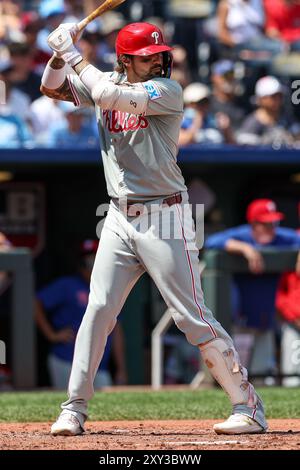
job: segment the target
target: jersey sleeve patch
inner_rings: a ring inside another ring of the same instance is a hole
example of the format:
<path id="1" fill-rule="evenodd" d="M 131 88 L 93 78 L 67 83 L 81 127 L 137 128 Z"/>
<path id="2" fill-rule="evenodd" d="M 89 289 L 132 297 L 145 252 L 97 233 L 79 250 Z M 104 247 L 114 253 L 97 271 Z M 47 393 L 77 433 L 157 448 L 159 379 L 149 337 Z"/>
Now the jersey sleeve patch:
<path id="1" fill-rule="evenodd" d="M 150 100 L 156 100 L 162 98 L 162 94 L 160 90 L 156 84 L 152 81 L 147 81 L 149 82 L 143 83 L 143 86 L 147 92 L 149 96 Z"/>

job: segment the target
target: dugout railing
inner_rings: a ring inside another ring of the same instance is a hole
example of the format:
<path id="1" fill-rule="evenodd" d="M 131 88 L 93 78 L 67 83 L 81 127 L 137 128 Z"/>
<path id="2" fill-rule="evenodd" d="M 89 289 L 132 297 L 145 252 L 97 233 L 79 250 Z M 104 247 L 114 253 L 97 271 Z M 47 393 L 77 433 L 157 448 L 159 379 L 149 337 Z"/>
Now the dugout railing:
<path id="1" fill-rule="evenodd" d="M 203 260 L 199 267 L 201 274 L 202 284 L 206 305 L 213 311 L 214 315 L 221 323 L 230 334 L 232 325 L 231 285 L 232 275 L 239 273 L 249 273 L 248 263 L 242 256 L 229 254 L 222 250 L 205 250 Z M 151 383 L 153 389 L 159 389 L 163 384 L 163 338 L 171 325 L 173 320 L 169 309 L 168 308 L 154 329 L 152 333 L 151 356 L 152 360 L 151 371 Z M 260 251 L 263 257 L 265 268 L 264 273 L 268 274 L 273 273 L 280 273 L 288 271 L 294 271 L 298 254 L 298 250 L 280 250 L 271 248 L 267 248 Z M 206 374 L 200 371 L 195 377 L 190 385 L 194 388 L 198 386 Z"/>
<path id="2" fill-rule="evenodd" d="M 31 389 L 36 387 L 36 344 L 35 333 L 34 310 L 34 286 L 33 277 L 32 258 L 30 250 L 26 249 L 13 249 L 7 252 L 0 252 L 0 271 L 4 271 L 10 273 L 11 277 L 11 287 L 12 292 L 9 312 L 2 312 L 4 315 L 10 314 L 10 319 L 11 331 L 10 340 L 6 345 L 6 356 L 11 359 L 10 365 L 12 372 L 12 384 L 15 389 Z M 0 339 L 3 339 L 0 331 Z"/>

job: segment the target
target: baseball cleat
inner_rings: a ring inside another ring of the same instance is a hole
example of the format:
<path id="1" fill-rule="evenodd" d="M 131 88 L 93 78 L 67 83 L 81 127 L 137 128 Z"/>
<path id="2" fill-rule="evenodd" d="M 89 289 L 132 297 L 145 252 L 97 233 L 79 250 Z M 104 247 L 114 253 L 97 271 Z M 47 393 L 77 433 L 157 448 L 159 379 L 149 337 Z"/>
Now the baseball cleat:
<path id="1" fill-rule="evenodd" d="M 222 423 L 215 424 L 213 427 L 214 431 L 218 434 L 248 434 L 263 433 L 267 430 L 261 426 L 254 420 L 246 415 L 238 414 L 232 414 L 226 421 Z"/>
<path id="2" fill-rule="evenodd" d="M 63 411 L 60 415 L 55 423 L 51 427 L 51 434 L 54 436 L 60 435 L 61 436 L 74 436 L 82 434 L 84 431 L 79 421 L 75 415 L 67 411 Z"/>

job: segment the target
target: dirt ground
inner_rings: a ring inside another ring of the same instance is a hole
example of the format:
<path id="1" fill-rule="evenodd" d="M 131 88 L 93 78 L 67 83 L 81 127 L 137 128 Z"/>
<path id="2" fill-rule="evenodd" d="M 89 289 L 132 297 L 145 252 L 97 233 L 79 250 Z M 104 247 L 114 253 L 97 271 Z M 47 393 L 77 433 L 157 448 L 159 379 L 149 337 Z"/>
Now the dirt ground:
<path id="1" fill-rule="evenodd" d="M 52 437 L 49 433 L 50 423 L 0 423 L 0 450 L 69 450 L 73 449 L 98 450 L 174 450 L 219 450 L 223 449 L 248 450 L 300 450 L 300 419 L 291 419 L 281 420 L 277 419 L 269 421 L 269 430 L 266 434 L 260 435 L 228 436 L 218 436 L 212 431 L 212 426 L 216 421 L 211 420 L 165 421 L 137 421 L 89 422 L 86 427 L 87 432 L 83 436 L 69 437 Z"/>

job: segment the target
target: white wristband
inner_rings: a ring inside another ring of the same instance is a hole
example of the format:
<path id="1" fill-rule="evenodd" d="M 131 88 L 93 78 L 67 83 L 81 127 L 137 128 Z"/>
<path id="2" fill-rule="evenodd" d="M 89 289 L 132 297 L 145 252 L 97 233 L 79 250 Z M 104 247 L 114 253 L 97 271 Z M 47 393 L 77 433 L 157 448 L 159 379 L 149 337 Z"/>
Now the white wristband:
<path id="1" fill-rule="evenodd" d="M 80 72 L 79 77 L 82 82 L 91 93 L 100 80 L 104 77 L 104 73 L 99 70 L 94 66 L 90 64 L 89 64 Z"/>
<path id="2" fill-rule="evenodd" d="M 48 63 L 44 71 L 41 81 L 42 85 L 49 89 L 56 89 L 60 87 L 64 82 L 66 78 L 66 65 L 63 67 L 59 69 L 53 69 Z"/>
<path id="3" fill-rule="evenodd" d="M 72 67 L 73 67 L 83 60 L 81 59 L 83 59 L 79 51 L 74 47 L 74 48 L 61 54 L 61 58 Z"/>

